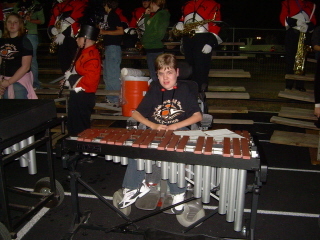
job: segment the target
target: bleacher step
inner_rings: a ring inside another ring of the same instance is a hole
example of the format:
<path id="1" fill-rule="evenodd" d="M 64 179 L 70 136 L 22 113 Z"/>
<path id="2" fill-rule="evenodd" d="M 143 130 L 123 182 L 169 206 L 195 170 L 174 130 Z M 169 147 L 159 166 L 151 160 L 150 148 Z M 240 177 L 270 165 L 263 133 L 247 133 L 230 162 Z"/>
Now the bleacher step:
<path id="1" fill-rule="evenodd" d="M 312 109 L 295 108 L 289 107 L 281 107 L 280 111 L 278 115 L 278 116 L 282 117 L 300 119 L 311 120 L 315 121 L 318 119 L 316 118 L 318 117 L 314 116 L 314 110 Z"/>
<path id="2" fill-rule="evenodd" d="M 286 74 L 285 77 L 285 79 L 297 80 L 308 81 L 314 81 L 314 74 L 299 75 L 293 74 Z"/>
<path id="3" fill-rule="evenodd" d="M 319 135 L 315 134 L 300 133 L 294 132 L 281 131 L 275 130 L 272 135 L 270 141 L 270 143 L 281 144 L 294 146 L 305 147 L 317 148 L 318 147 L 319 139 Z"/>
<path id="4" fill-rule="evenodd" d="M 247 107 L 221 107 L 213 106 L 209 106 L 208 109 L 208 113 L 212 114 L 215 113 L 226 113 L 230 114 L 235 113 L 248 113 L 248 111 Z"/>
<path id="5" fill-rule="evenodd" d="M 310 122 L 298 120 L 286 118 L 275 116 L 273 116 L 270 120 L 270 122 L 274 123 L 279 124 L 296 127 L 301 128 L 311 129 L 316 130 L 320 130 L 314 124 L 314 122 Z"/>
<path id="6" fill-rule="evenodd" d="M 310 102 L 314 102 L 314 96 L 313 92 L 308 92 L 310 91 L 305 92 L 301 92 L 292 90 L 287 90 L 285 91 L 280 91 L 278 95 L 280 97 L 291 99 L 303 101 Z"/>

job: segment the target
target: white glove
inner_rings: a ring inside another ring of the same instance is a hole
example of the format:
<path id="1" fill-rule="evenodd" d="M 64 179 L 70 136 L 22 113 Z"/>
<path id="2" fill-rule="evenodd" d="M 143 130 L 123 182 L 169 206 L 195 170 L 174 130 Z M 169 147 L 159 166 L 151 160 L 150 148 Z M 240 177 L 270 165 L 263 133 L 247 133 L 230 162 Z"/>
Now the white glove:
<path id="1" fill-rule="evenodd" d="M 124 31 L 126 34 L 133 35 L 137 34 L 136 29 L 132 28 L 126 28 Z"/>
<path id="2" fill-rule="evenodd" d="M 64 84 L 65 87 L 70 87 L 70 83 L 67 79 L 65 82 L 65 86 Z"/>
<path id="3" fill-rule="evenodd" d="M 298 20 L 299 24 L 298 22 L 299 25 L 297 26 L 300 26 L 300 32 L 306 33 L 308 29 L 308 26 L 306 22 L 299 22 Z"/>
<path id="4" fill-rule="evenodd" d="M 56 35 L 56 39 L 53 41 L 59 45 L 61 45 L 63 43 L 65 36 L 61 33 L 60 33 Z"/>
<path id="5" fill-rule="evenodd" d="M 184 24 L 182 22 L 178 22 L 175 27 L 176 29 L 182 31 L 184 28 Z"/>
<path id="6" fill-rule="evenodd" d="M 73 18 L 69 17 L 65 19 L 65 21 L 71 24 L 73 24 L 75 21 Z"/>
<path id="7" fill-rule="evenodd" d="M 59 33 L 56 27 L 54 27 L 51 29 L 51 33 L 54 35 L 57 35 Z"/>
<path id="8" fill-rule="evenodd" d="M 210 53 L 212 49 L 213 48 L 209 45 L 208 44 L 204 45 L 204 46 L 202 50 L 203 53 L 206 54 Z"/>
<path id="9" fill-rule="evenodd" d="M 75 88 L 74 89 L 76 93 L 77 93 L 81 91 L 85 91 L 86 90 L 81 87 L 77 87 Z"/>
<path id="10" fill-rule="evenodd" d="M 64 76 L 66 80 L 67 78 L 67 81 L 72 74 L 72 72 L 68 70 L 69 71 L 66 71 Z"/>

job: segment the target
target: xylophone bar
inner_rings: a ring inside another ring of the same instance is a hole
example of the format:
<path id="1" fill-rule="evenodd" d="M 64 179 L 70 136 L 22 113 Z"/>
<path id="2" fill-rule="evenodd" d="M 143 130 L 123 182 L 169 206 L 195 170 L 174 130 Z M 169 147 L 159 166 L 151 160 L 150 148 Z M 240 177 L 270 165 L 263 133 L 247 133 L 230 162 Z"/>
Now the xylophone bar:
<path id="1" fill-rule="evenodd" d="M 213 137 L 208 137 L 200 136 L 195 142 L 190 140 L 189 136 L 174 135 L 173 131 L 163 131 L 135 129 L 109 129 L 105 130 L 101 129 L 88 129 L 78 135 L 77 141 L 103 143 L 101 144 L 119 145 L 117 146 L 128 145 L 138 148 L 150 148 L 153 143 L 157 141 L 157 149 L 160 150 L 182 152 L 191 151 L 195 154 L 201 154 L 208 155 L 219 154 L 219 152 L 214 152 L 215 146 L 219 144 L 215 141 Z M 247 130 L 242 132 L 238 132 L 245 137 L 240 139 L 236 138 L 224 138 L 223 143 L 222 155 L 225 157 L 229 157 L 247 159 L 251 159 L 248 134 Z M 191 146 L 192 150 L 189 150 Z"/>

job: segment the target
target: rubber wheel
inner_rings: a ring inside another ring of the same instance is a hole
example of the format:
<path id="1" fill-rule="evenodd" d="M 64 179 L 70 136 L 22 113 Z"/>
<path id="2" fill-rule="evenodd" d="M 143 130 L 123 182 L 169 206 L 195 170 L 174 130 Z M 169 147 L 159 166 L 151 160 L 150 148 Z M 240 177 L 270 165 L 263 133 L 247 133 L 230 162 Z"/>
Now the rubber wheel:
<path id="1" fill-rule="evenodd" d="M 119 209 L 118 205 L 121 201 L 122 200 L 124 195 L 123 196 L 123 191 L 124 190 L 120 189 L 114 193 L 113 198 L 113 205 L 117 208 L 124 214 L 127 216 L 129 216 L 131 212 L 131 205 L 125 208 Z"/>
<path id="2" fill-rule="evenodd" d="M 5 225 L 0 222 L 0 240 L 10 240 L 12 239 L 10 233 L 6 227 L 5 226 Z"/>
<path id="3" fill-rule="evenodd" d="M 176 215 L 176 217 L 178 221 L 182 226 L 187 227 L 194 223 L 200 219 L 205 216 L 205 212 L 203 208 L 196 212 L 194 209 L 190 208 L 189 204 L 185 204 L 183 213 L 179 215 Z M 197 226 L 197 227 L 201 225 L 201 223 Z"/>
<path id="4" fill-rule="evenodd" d="M 60 205 L 63 202 L 64 198 L 64 190 L 61 184 L 56 180 L 55 181 L 56 189 L 56 193 L 58 196 L 48 202 L 45 206 L 45 207 L 50 208 L 56 207 Z M 49 177 L 44 177 L 36 182 L 34 189 L 34 192 L 46 194 L 51 194 L 50 179 Z"/>

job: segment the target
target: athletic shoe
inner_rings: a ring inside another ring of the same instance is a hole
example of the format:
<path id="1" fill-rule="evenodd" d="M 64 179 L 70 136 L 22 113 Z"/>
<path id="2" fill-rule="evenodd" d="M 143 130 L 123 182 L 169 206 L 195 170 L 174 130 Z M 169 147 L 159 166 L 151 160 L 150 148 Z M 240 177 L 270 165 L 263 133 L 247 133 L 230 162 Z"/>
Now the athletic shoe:
<path id="1" fill-rule="evenodd" d="M 131 190 L 126 188 L 124 188 L 123 193 L 124 197 L 123 197 L 122 201 L 119 202 L 118 206 L 121 210 L 121 208 L 125 208 L 129 206 L 134 203 L 137 199 L 142 197 L 150 191 L 150 189 L 146 184 L 144 179 L 140 188 Z"/>
<path id="2" fill-rule="evenodd" d="M 185 200 L 184 197 L 185 199 L 185 194 L 183 191 L 183 193 L 171 196 L 173 197 L 172 205 L 176 204 Z M 171 208 L 173 212 L 174 213 L 178 215 L 182 213 L 184 209 L 184 204 L 181 204 L 173 208 Z"/>

